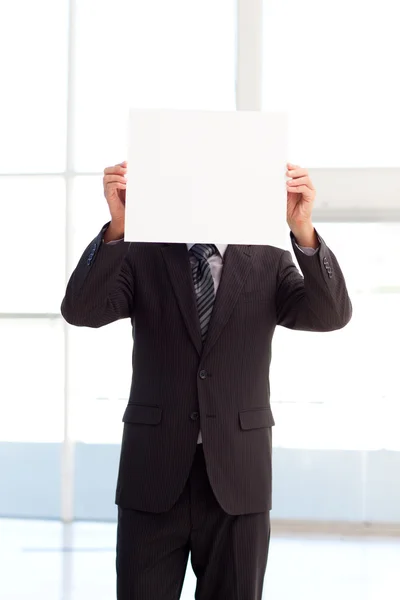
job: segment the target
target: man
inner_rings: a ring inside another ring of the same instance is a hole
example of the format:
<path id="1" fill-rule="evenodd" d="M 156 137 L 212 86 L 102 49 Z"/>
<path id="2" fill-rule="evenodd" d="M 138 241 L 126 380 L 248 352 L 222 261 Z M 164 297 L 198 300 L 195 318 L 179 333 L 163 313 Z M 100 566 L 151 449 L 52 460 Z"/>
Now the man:
<path id="1" fill-rule="evenodd" d="M 116 499 L 118 509 L 117 562 L 117 600 L 175 600 L 179 599 L 189 555 L 197 578 L 197 600 L 257 600 L 261 598 L 270 536 L 272 427 L 274 423 L 269 396 L 269 371 L 272 337 L 277 324 L 296 330 L 329 331 L 344 327 L 351 318 L 351 304 L 339 263 L 312 226 L 312 209 L 316 193 L 307 171 L 295 165 L 287 165 L 287 220 L 290 227 L 294 251 L 304 276 L 296 268 L 289 252 L 270 246 L 219 246 L 200 244 L 127 243 L 123 241 L 127 163 L 104 169 L 104 189 L 112 220 L 88 246 L 70 279 L 61 310 L 67 322 L 79 326 L 100 327 L 121 318 L 131 318 L 134 340 L 132 389 L 123 419 L 124 427 Z"/>

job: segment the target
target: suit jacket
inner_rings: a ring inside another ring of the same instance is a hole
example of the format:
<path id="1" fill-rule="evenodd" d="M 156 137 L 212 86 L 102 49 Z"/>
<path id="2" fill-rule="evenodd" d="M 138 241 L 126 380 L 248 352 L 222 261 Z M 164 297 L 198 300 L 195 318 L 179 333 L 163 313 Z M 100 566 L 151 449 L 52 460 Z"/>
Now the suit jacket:
<path id="1" fill-rule="evenodd" d="M 228 246 L 224 259 L 224 266 L 206 341 L 203 347 L 198 319 L 188 251 L 185 244 L 120 243 L 112 246 L 102 243 L 103 230 L 85 251 L 70 279 L 61 309 L 63 316 L 70 324 L 97 328 L 122 318 L 131 318 L 134 341 L 132 382 L 129 399 L 123 418 L 124 426 L 116 498 L 120 507 L 160 513 L 171 509 L 183 490 L 191 469 L 200 427 L 209 478 L 216 497 L 223 509 L 231 515 L 262 512 L 271 508 L 271 465 L 273 416 L 270 405 L 269 374 L 272 338 L 276 325 L 307 331 L 329 331 L 341 328 L 350 320 L 352 309 L 342 272 L 334 255 L 323 240 L 315 256 L 306 256 L 293 244 L 303 276 L 298 271 L 289 252 L 272 246 Z"/>

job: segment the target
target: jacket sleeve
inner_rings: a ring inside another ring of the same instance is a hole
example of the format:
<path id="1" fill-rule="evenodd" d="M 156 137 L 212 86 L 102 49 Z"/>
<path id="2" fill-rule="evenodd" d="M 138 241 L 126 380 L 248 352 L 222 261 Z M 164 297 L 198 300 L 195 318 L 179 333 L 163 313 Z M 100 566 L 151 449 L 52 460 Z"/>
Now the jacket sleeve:
<path id="1" fill-rule="evenodd" d="M 303 275 L 301 275 L 293 262 L 290 252 L 284 251 L 281 256 L 277 277 L 277 320 L 278 324 L 291 329 L 310 331 L 330 331 L 342 328 L 350 321 L 352 314 L 352 307 L 343 274 L 335 256 L 320 237 L 320 247 L 314 255 L 308 256 L 297 247 L 292 234 L 292 242 L 294 251 Z"/>
<path id="2" fill-rule="evenodd" d="M 61 312 L 66 321 L 73 325 L 97 328 L 123 318 L 132 317 L 134 312 L 134 281 L 133 264 L 128 258 L 130 244 L 123 241 L 113 244 L 104 244 L 103 237 L 106 225 L 84 252 L 69 280 L 65 296 L 61 305 Z"/>

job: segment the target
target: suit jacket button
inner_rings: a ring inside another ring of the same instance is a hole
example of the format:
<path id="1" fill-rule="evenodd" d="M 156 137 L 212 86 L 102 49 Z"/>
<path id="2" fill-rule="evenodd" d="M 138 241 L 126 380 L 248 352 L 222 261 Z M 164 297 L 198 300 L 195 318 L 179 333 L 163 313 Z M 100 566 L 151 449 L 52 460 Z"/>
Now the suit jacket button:
<path id="1" fill-rule="evenodd" d="M 193 412 L 190 416 L 191 420 L 196 421 L 199 419 L 199 413 L 197 412 Z"/>
<path id="2" fill-rule="evenodd" d="M 207 378 L 207 372 L 205 370 L 201 370 L 199 374 L 200 379 L 204 380 L 205 379 Z"/>

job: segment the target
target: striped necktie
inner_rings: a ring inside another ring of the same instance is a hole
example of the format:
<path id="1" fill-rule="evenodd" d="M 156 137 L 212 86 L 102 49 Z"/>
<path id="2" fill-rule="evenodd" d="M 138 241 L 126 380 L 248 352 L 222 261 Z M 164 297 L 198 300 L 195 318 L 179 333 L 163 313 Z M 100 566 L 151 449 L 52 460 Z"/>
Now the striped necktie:
<path id="1" fill-rule="evenodd" d="M 201 333 L 203 342 L 205 341 L 210 321 L 215 299 L 215 290 L 214 283 L 208 259 L 212 256 L 217 253 L 216 245 L 196 244 L 190 250 L 190 254 L 195 257 L 196 263 L 192 262 L 192 273 L 198 312 L 200 323 Z"/>

